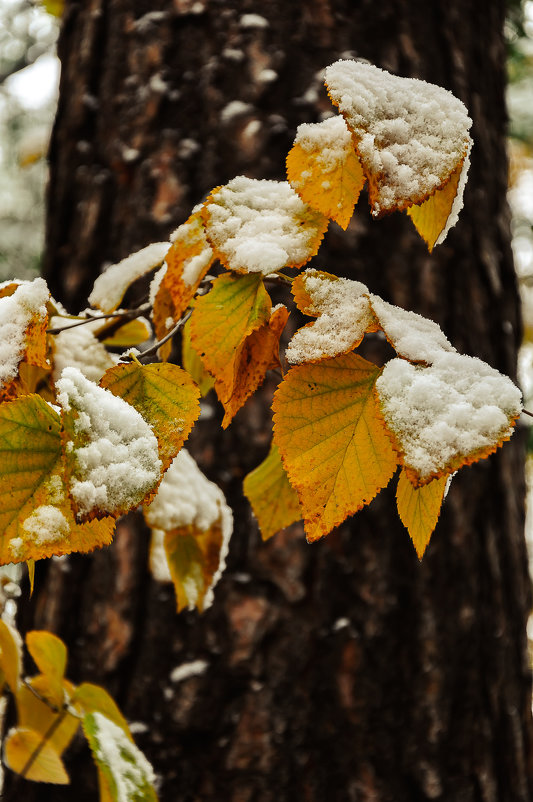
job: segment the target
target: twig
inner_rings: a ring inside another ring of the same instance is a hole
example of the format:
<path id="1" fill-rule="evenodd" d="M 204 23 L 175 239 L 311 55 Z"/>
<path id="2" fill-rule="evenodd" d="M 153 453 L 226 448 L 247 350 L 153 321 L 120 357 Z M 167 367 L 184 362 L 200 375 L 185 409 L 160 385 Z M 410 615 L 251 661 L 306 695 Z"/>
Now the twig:
<path id="1" fill-rule="evenodd" d="M 192 310 L 188 310 L 186 313 L 174 326 L 163 338 L 147 349 L 138 353 L 136 356 L 136 361 L 156 354 L 158 349 L 174 336 L 179 330 L 185 324 L 192 314 Z M 128 359 L 132 359 L 133 358 L 128 355 Z"/>
<path id="2" fill-rule="evenodd" d="M 525 409 L 522 409 L 522 413 L 527 415 L 528 416 L 533 417 L 533 413 Z"/>
<path id="3" fill-rule="evenodd" d="M 68 326 L 51 329 L 47 329 L 46 333 L 54 335 L 58 334 L 63 331 L 76 327 L 90 323 L 113 318 L 121 318 L 125 320 L 133 319 L 142 315 L 150 309 L 150 304 L 145 304 L 134 309 L 99 315 L 89 316 L 74 323 Z"/>

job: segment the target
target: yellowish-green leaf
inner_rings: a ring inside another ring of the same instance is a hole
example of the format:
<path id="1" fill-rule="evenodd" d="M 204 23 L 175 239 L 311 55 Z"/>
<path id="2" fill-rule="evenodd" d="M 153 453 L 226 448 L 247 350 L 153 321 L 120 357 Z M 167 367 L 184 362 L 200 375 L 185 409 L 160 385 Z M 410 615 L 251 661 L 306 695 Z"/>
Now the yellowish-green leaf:
<path id="1" fill-rule="evenodd" d="M 408 531 L 420 560 L 421 559 L 437 523 L 448 480 L 447 476 L 436 479 L 421 487 L 414 487 L 403 469 L 399 478 L 396 492 L 397 506 L 400 519 Z"/>
<path id="2" fill-rule="evenodd" d="M 0 668 L 4 674 L 5 680 L 13 693 L 15 694 L 19 686 L 22 663 L 22 643 L 19 633 L 2 619 L 0 619 Z"/>
<path id="3" fill-rule="evenodd" d="M 120 727 L 100 713 L 96 712 L 85 715 L 83 722 L 83 729 L 97 767 L 102 776 L 100 788 L 105 790 L 104 799 L 120 802 L 124 800 L 131 802 L 157 802 L 157 797 L 154 789 L 155 775 L 152 767 L 138 748 L 126 736 Z"/>
<path id="4" fill-rule="evenodd" d="M 213 583 L 213 578 L 220 566 L 220 554 L 223 542 L 222 530 L 220 524 L 215 524 L 205 531 L 201 531 L 192 526 L 180 528 L 166 533 L 164 544 L 168 563 L 176 594 L 178 612 L 184 609 L 197 607 L 201 613 L 204 609 L 206 597 Z"/>
<path id="5" fill-rule="evenodd" d="M 72 703 L 79 707 L 83 714 L 94 713 L 100 713 L 121 728 L 131 742 L 133 740 L 127 722 L 113 699 L 110 695 L 103 687 L 90 683 L 82 683 L 76 690 L 72 698 Z"/>
<path id="6" fill-rule="evenodd" d="M 235 390 L 240 353 L 245 342 L 251 333 L 268 323 L 271 315 L 271 301 L 260 275 L 252 274 L 242 276 L 226 273 L 218 277 L 213 283 L 212 289 L 208 294 L 197 299 L 190 322 L 191 342 L 208 370 L 216 379 L 215 386 L 218 397 L 225 406 L 229 402 Z"/>
<path id="7" fill-rule="evenodd" d="M 299 125 L 294 144 L 287 157 L 286 163 L 288 180 L 303 200 L 313 208 L 337 222 L 345 230 L 353 214 L 354 208 L 365 182 L 365 178 L 362 167 L 354 147 L 351 134 L 343 118 L 339 116 L 329 118 L 319 123 Z"/>
<path id="8" fill-rule="evenodd" d="M 302 513 L 296 491 L 291 487 L 286 473 L 283 467 L 277 446 L 272 444 L 269 454 L 263 462 L 244 479 L 243 488 L 258 522 L 263 539 L 267 540 L 279 531 L 302 518 Z"/>
<path id="9" fill-rule="evenodd" d="M 39 675 L 29 680 L 30 688 L 25 685 L 21 685 L 16 695 L 16 703 L 19 726 L 39 733 L 41 737 L 50 732 L 52 727 L 54 727 L 53 733 L 48 736 L 48 742 L 60 756 L 71 742 L 80 725 L 80 719 L 65 710 L 57 711 L 53 710 L 49 704 L 39 698 L 36 693 L 46 699 L 46 684 L 44 675 Z M 74 688 L 72 684 L 65 680 L 63 686 L 67 698 L 71 698 Z"/>
<path id="10" fill-rule="evenodd" d="M 192 346 L 190 334 L 190 318 L 184 326 L 182 330 L 182 363 L 183 367 L 189 374 L 198 386 L 203 397 L 214 387 L 215 381 L 213 377 L 208 372 L 194 347 Z"/>
<path id="11" fill-rule="evenodd" d="M 297 490 L 303 511 L 307 540 L 313 541 L 325 535 L 366 504 L 388 483 L 395 470 L 398 461 L 386 431 L 374 392 L 374 385 L 382 370 L 353 353 L 332 358 L 316 364 L 308 364 L 292 368 L 278 388 L 274 400 L 274 440 L 278 447 L 291 484 Z"/>
<path id="12" fill-rule="evenodd" d="M 107 371 L 101 381 L 101 386 L 109 390 L 135 408 L 150 425 L 158 441 L 160 459 L 165 470 L 181 448 L 200 412 L 198 388 L 187 372 L 175 365 L 167 363 L 142 365 L 134 362 L 127 364 L 120 364 Z"/>
<path id="13" fill-rule="evenodd" d="M 24 776 L 27 780 L 64 785 L 69 784 L 70 780 L 60 757 L 48 742 L 43 744 L 43 735 L 30 729 L 20 727 L 10 731 L 5 742 L 4 751 L 5 764 L 13 771 Z M 29 764 L 35 754 L 35 759 Z"/>
<path id="14" fill-rule="evenodd" d="M 3 502 L 0 512 L 0 531 L 4 532 L 0 545 L 0 563 L 19 562 L 79 551 L 88 551 L 111 542 L 115 521 L 111 518 L 80 525 L 74 519 L 65 485 L 65 469 L 62 455 L 58 415 L 41 397 L 33 395 L 0 405 L 0 492 Z"/>

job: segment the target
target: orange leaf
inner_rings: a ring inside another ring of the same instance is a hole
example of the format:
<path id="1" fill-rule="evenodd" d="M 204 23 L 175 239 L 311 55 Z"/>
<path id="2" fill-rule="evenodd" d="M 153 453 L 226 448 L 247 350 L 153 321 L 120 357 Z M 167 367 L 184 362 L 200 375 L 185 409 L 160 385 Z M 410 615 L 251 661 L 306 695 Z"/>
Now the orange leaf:
<path id="1" fill-rule="evenodd" d="M 7 766 L 16 773 L 24 773 L 25 779 L 41 782 L 57 784 L 69 784 L 69 778 L 61 759 L 49 742 L 43 744 L 43 735 L 32 730 L 24 728 L 18 728 L 10 731 L 5 742 L 4 751 L 4 758 Z M 29 769 L 25 769 L 34 753 L 36 757 Z"/>
<path id="2" fill-rule="evenodd" d="M 279 354 L 279 342 L 281 334 L 288 320 L 289 312 L 285 306 L 280 306 L 273 311 L 270 320 L 259 328 L 253 331 L 244 341 L 235 360 L 236 370 L 231 394 L 224 403 L 225 413 L 222 423 L 222 428 L 226 428 L 236 413 L 264 380 L 267 370 L 280 367 Z"/>
<path id="3" fill-rule="evenodd" d="M 239 272 L 268 274 L 278 271 L 284 267 L 301 267 L 316 253 L 328 224 L 327 218 L 304 203 L 289 183 L 265 180 L 258 180 L 238 176 L 224 186 L 214 189 L 205 204 L 202 212 L 205 223 L 207 236 L 219 260 L 228 268 Z"/>
<path id="4" fill-rule="evenodd" d="M 158 441 L 160 458 L 163 472 L 181 448 L 200 412 L 198 400 L 199 390 L 187 373 L 179 367 L 169 363 L 141 365 L 133 362 L 116 366 L 105 372 L 100 385 L 105 388 L 134 407 L 150 425 Z"/>
<path id="5" fill-rule="evenodd" d="M 375 385 L 383 416 L 394 446 L 410 480 L 416 486 L 426 484 L 433 479 L 452 473 L 461 467 L 487 457 L 511 436 L 514 424 L 521 411 L 521 394 L 517 387 L 507 378 L 480 360 L 453 352 L 436 353 L 430 366 L 413 365 L 405 360 L 396 358 L 388 362 Z"/>
<path id="6" fill-rule="evenodd" d="M 200 209 L 192 215 L 172 236 L 173 241 L 165 259 L 167 268 L 155 297 L 153 307 L 153 321 L 157 339 L 162 339 L 170 328 L 169 321 L 176 323 L 183 315 L 193 298 L 202 280 L 207 273 L 214 260 L 214 254 L 206 238 Z"/>
<path id="7" fill-rule="evenodd" d="M 239 276 L 229 273 L 224 273 L 213 282 L 212 291 L 196 300 L 190 324 L 191 342 L 207 369 L 216 378 L 215 387 L 218 396 L 224 406 L 228 404 L 235 390 L 240 355 L 245 342 L 251 333 L 268 324 L 271 312 L 271 302 L 260 275 L 254 274 Z"/>
<path id="8" fill-rule="evenodd" d="M 336 277 L 328 273 L 312 269 L 308 269 L 293 280 L 292 290 L 296 302 L 300 310 L 306 314 L 318 317 L 317 321 L 306 325 L 295 333 L 286 350 L 286 358 L 290 363 L 315 362 L 351 351 L 359 345 L 365 333 L 377 330 L 378 325 L 369 302 L 368 288 L 360 282 Z"/>
<path id="9" fill-rule="evenodd" d="M 312 207 L 326 216 L 335 220 L 342 228 L 346 230 L 365 180 L 364 173 L 352 142 L 352 136 L 342 116 L 336 116 L 314 124 L 303 124 L 298 127 L 294 144 L 287 157 L 287 175 L 290 183 L 304 201 Z"/>
<path id="10" fill-rule="evenodd" d="M 278 388 L 274 400 L 274 439 L 279 449 L 292 486 L 297 490 L 302 508 L 308 541 L 313 541 L 326 534 L 374 498 L 378 491 L 388 483 L 397 465 L 397 458 L 389 440 L 374 393 L 374 384 L 382 371 L 356 354 L 346 354 L 314 364 L 307 364 L 292 368 Z"/>
<path id="11" fill-rule="evenodd" d="M 405 470 L 402 470 L 398 482 L 396 494 L 398 513 L 401 520 L 408 531 L 413 543 L 419 559 L 422 559 L 425 550 L 438 520 L 448 480 L 447 476 L 436 479 L 421 487 L 414 487 Z"/>
<path id="12" fill-rule="evenodd" d="M 283 467 L 277 446 L 273 443 L 266 459 L 244 479 L 243 488 L 258 522 L 263 540 L 267 540 L 281 530 L 302 518 L 302 513 L 297 494 L 290 484 L 286 473 Z"/>
<path id="13" fill-rule="evenodd" d="M 372 65 L 352 60 L 341 60 L 326 68 L 326 85 L 333 103 L 337 105 L 354 137 L 355 146 L 368 182 L 369 200 L 374 217 L 422 204 L 444 189 L 444 194 L 423 210 L 412 215 L 416 226 L 431 249 L 436 241 L 442 241 L 448 230 L 455 222 L 461 207 L 471 141 L 468 131 L 472 123 L 464 105 L 447 90 L 420 80 L 397 77 Z M 454 174 L 461 171 L 464 162 L 465 169 L 462 181 L 446 190 L 446 184 L 455 182 Z"/>
<path id="14" fill-rule="evenodd" d="M 5 352 L 0 367 L 0 400 L 13 398 L 24 393 L 26 388 L 20 377 L 20 368 L 23 363 L 40 368 L 49 370 L 50 366 L 47 357 L 47 343 L 46 332 L 48 317 L 46 304 L 49 298 L 48 289 L 43 279 L 39 278 L 33 281 L 19 284 L 12 293 L 8 294 L 10 287 L 4 287 L 5 293 L 0 299 L 0 336 Z"/>

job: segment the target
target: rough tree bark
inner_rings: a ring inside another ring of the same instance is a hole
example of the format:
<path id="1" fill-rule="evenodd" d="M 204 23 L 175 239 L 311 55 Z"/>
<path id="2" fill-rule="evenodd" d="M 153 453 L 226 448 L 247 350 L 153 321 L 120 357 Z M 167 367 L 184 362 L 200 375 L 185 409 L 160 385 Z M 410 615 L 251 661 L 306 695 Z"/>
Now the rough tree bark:
<path id="1" fill-rule="evenodd" d="M 189 443 L 202 468 L 223 487 L 234 509 L 236 524 L 228 568 L 208 613 L 175 615 L 172 587 L 154 583 L 147 572 L 147 534 L 131 516 L 120 522 L 113 547 L 89 557 L 74 557 L 38 567 L 36 594 L 21 610 L 22 627 L 50 627 L 69 642 L 71 679 L 105 683 L 130 719 L 147 726 L 136 738 L 161 777 L 161 802 L 225 800 L 239 802 L 352 800 L 356 801 L 526 802 L 533 798 L 532 728 L 525 623 L 531 602 L 523 530 L 523 443 L 518 435 L 495 456 L 461 472 L 453 483 L 438 527 L 421 565 L 395 513 L 392 487 L 325 541 L 306 546 L 299 525 L 263 545 L 241 493 L 241 479 L 267 454 L 269 430 L 266 402 L 274 386 L 270 380 L 261 396 L 250 402 L 225 434 L 218 427 L 220 412 L 200 421 Z M 54 295 L 74 309 L 82 307 L 94 276 L 108 263 L 168 234 L 209 189 L 240 173 L 265 178 L 283 178 L 284 159 L 297 125 L 331 108 L 321 85 L 320 69 L 342 55 L 361 57 L 404 76 L 421 77 L 452 89 L 467 105 L 474 119 L 472 169 L 460 223 L 431 257 L 403 214 L 373 224 L 363 198 L 346 235 L 333 225 L 317 263 L 363 281 L 384 297 L 436 319 L 460 352 L 477 355 L 513 377 L 520 334 L 518 303 L 510 249 L 506 186 L 503 20 L 504 2 L 329 0 L 264 0 L 259 9 L 246 0 L 67 0 L 59 48 L 63 65 L 59 109 L 52 144 L 45 274 Z M 81 745 L 68 754 L 72 785 L 66 790 L 24 784 L 24 800 L 96 800 L 95 776 Z M 207 672 L 179 683 L 170 680 L 173 667 L 195 659 L 207 661 Z"/>

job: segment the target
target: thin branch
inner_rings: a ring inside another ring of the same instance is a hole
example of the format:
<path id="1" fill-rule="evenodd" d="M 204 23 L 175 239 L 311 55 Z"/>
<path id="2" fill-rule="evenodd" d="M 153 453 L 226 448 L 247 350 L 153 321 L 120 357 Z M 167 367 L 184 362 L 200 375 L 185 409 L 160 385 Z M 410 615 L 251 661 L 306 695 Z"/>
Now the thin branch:
<path id="1" fill-rule="evenodd" d="M 522 413 L 527 415 L 528 416 L 533 417 L 533 413 L 525 409 L 522 409 Z"/>
<path id="2" fill-rule="evenodd" d="M 48 334 L 56 335 L 66 330 L 90 323 L 113 318 L 120 318 L 127 321 L 141 316 L 150 309 L 150 304 L 145 304 L 134 309 L 111 313 L 91 316 L 84 318 L 68 326 L 60 327 L 52 329 L 46 329 Z"/>
<path id="3" fill-rule="evenodd" d="M 163 338 L 147 349 L 138 353 L 136 357 L 137 362 L 142 359 L 156 354 L 158 349 L 174 336 L 179 330 L 185 324 L 192 314 L 192 310 L 188 310 L 186 313 L 174 326 Z M 133 357 L 127 357 L 131 359 Z"/>

